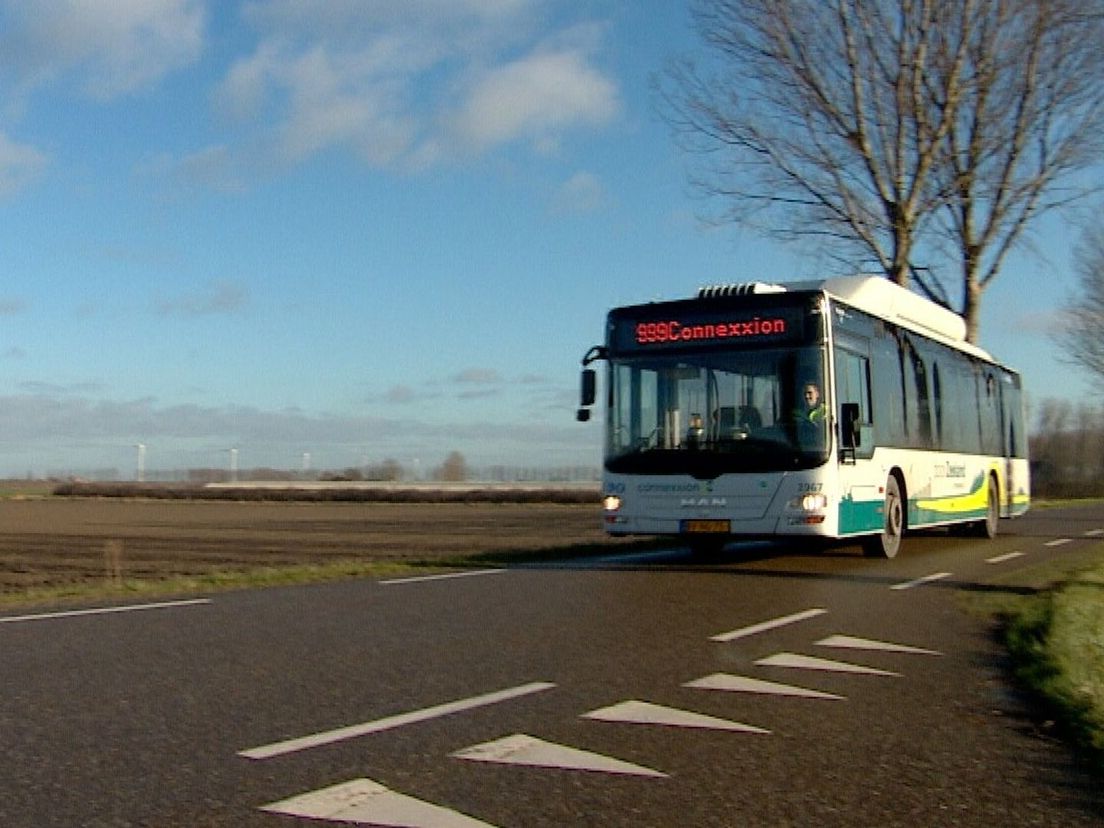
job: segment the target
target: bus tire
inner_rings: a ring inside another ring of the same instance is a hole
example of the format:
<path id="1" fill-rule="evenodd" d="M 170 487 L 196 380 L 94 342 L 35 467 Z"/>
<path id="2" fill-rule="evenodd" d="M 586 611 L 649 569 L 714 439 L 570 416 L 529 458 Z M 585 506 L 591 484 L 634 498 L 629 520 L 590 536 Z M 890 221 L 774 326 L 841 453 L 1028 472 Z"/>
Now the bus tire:
<path id="1" fill-rule="evenodd" d="M 888 559 L 895 558 L 899 551 L 902 537 L 906 528 L 906 513 L 900 485 L 897 476 L 892 474 L 887 478 L 884 506 L 884 519 L 882 532 L 864 539 L 863 552 L 869 557 Z"/>
<path id="2" fill-rule="evenodd" d="M 988 475 L 986 517 L 975 525 L 975 534 L 983 538 L 992 539 L 996 537 L 998 531 L 1000 502 L 998 483 L 993 475 Z"/>

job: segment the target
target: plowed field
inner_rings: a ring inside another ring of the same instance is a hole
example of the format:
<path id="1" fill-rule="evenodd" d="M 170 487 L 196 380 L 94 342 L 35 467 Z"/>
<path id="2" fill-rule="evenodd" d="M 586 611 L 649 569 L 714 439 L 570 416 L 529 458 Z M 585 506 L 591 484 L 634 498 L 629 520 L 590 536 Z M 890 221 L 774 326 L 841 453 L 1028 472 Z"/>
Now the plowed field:
<path id="1" fill-rule="evenodd" d="M 350 561 L 403 563 L 491 551 L 538 550 L 569 545 L 606 543 L 596 505 L 517 504 L 513 503 L 442 504 L 193 502 L 165 500 L 47 499 L 0 501 L 0 597 L 40 588 L 60 588 L 112 578 L 152 580 L 202 576 L 220 572 Z"/>

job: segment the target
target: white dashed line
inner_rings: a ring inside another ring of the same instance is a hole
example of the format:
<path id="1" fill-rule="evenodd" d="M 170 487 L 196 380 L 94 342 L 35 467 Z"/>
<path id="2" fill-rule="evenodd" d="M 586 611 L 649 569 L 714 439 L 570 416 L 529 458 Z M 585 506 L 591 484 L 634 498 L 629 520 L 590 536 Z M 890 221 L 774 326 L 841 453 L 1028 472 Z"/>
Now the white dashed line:
<path id="1" fill-rule="evenodd" d="M 514 699 L 553 688 L 555 684 L 544 682 L 536 682 L 520 686 L 372 721 L 275 743 L 242 751 L 237 755 L 256 760 L 266 759 L 400 727 Z"/>
<path id="2" fill-rule="evenodd" d="M 732 631 L 712 636 L 710 640 L 717 642 L 728 642 L 813 618 L 825 614 L 828 610 L 821 608 L 814 608 L 800 612 L 770 620 Z"/>
<path id="3" fill-rule="evenodd" d="M 1084 533 L 1086 537 L 1095 537 L 1099 536 L 1104 535 L 1104 529 L 1092 529 L 1094 530 L 1089 530 Z"/>
<path id="4" fill-rule="evenodd" d="M 950 577 L 953 574 L 949 572 L 934 573 L 911 581 L 896 584 L 890 587 L 891 590 L 900 591 L 910 589 Z"/>
<path id="5" fill-rule="evenodd" d="M 383 586 L 419 583 L 462 578 L 500 574 L 508 571 L 504 569 L 490 569 L 422 576 L 418 576 L 385 580 L 378 582 Z"/>
<path id="6" fill-rule="evenodd" d="M 1056 547 L 1071 543 L 1073 539 L 1069 538 L 1059 538 L 1045 543 L 1044 546 L 1049 547 Z"/>
<path id="7" fill-rule="evenodd" d="M 1009 552 L 1003 555 L 998 555 L 994 558 L 986 558 L 985 561 L 988 564 L 999 564 L 1014 560 L 1017 558 L 1022 558 L 1024 554 L 1023 552 Z"/>
<path id="8" fill-rule="evenodd" d="M 112 614 L 197 606 L 210 604 L 212 600 L 204 598 L 177 601 L 118 606 L 90 609 L 65 611 L 6 617 L 0 618 L 0 623 L 13 623 Z"/>

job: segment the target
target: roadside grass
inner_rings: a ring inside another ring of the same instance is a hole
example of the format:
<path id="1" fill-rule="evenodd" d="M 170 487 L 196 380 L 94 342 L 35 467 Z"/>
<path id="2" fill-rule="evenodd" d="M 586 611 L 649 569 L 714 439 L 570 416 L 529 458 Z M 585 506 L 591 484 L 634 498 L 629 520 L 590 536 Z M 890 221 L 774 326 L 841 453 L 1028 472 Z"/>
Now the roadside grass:
<path id="1" fill-rule="evenodd" d="M 1097 770 L 1104 771 L 1104 568 L 1104 564 L 1080 573 L 1053 590 L 1043 593 L 1009 619 L 1005 629 L 1005 637 L 1020 679 L 1045 699 L 1059 725 Z"/>
<path id="2" fill-rule="evenodd" d="M 436 558 L 418 561 L 415 565 L 455 568 L 478 568 L 490 566 L 518 566 L 563 563 L 569 564 L 574 561 L 622 555 L 671 547 L 671 539 L 649 539 L 619 540 L 608 539 L 598 543 L 577 544 L 534 549 L 506 549 L 487 552 Z"/>
<path id="3" fill-rule="evenodd" d="M 1016 677 L 1039 701 L 1041 713 L 1073 746 L 1089 767 L 1104 775 L 1104 544 L 1098 544 L 1077 555 L 1053 559 L 1000 582 L 994 590 L 966 597 L 969 608 L 995 620 L 1001 638 L 1009 652 Z"/>
<path id="4" fill-rule="evenodd" d="M 222 568 L 196 575 L 140 578 L 101 578 L 0 594 L 0 610 L 27 607 L 60 607 L 92 602 L 138 599 L 154 599 L 250 589 L 332 582 L 357 579 L 382 579 L 454 570 L 500 566 L 521 566 L 563 562 L 657 548 L 661 545 L 658 541 L 607 541 L 603 543 L 565 545 L 536 549 L 521 549 L 393 561 L 345 559 L 318 564 L 306 564 L 274 567 Z"/>
<path id="5" fill-rule="evenodd" d="M 0 608 L 65 606 L 82 603 L 206 594 L 237 590 L 331 582 L 361 578 L 384 578 L 404 576 L 424 569 L 425 564 L 415 563 L 381 562 L 344 560 L 320 564 L 234 569 L 218 569 L 198 575 L 160 578 L 144 578 L 100 579 L 32 589 L 0 595 Z"/>
<path id="6" fill-rule="evenodd" d="M 47 481 L 24 480 L 0 480 L 0 500 L 12 500 L 41 499 L 53 497 L 54 484 Z"/>

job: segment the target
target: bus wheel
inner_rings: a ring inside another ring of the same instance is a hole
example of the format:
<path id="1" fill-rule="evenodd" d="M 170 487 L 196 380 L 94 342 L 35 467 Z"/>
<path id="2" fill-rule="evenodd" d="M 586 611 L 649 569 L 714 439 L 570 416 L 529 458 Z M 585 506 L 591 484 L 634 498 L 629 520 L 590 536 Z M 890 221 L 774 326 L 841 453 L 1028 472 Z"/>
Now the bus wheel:
<path id="1" fill-rule="evenodd" d="M 868 537 L 864 542 L 864 552 L 867 556 L 888 559 L 894 558 L 898 553 L 905 528 L 905 512 L 899 484 L 896 476 L 890 475 L 887 480 L 884 505 L 884 522 L 882 531 L 878 534 Z"/>
<path id="2" fill-rule="evenodd" d="M 986 517 L 976 525 L 976 533 L 980 536 L 991 540 L 997 535 L 999 519 L 999 494 L 997 482 L 991 474 L 988 479 Z"/>

